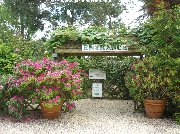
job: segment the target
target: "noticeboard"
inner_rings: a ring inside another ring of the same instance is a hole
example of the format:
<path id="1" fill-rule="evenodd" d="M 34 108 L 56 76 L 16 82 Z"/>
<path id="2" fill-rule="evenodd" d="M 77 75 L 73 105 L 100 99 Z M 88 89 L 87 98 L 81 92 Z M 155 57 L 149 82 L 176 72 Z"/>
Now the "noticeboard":
<path id="1" fill-rule="evenodd" d="M 92 86 L 92 97 L 102 97 L 102 83 L 93 83 Z"/>
<path id="2" fill-rule="evenodd" d="M 102 71 L 98 69 L 89 69 L 89 79 L 106 79 L 106 75 L 105 71 Z"/>

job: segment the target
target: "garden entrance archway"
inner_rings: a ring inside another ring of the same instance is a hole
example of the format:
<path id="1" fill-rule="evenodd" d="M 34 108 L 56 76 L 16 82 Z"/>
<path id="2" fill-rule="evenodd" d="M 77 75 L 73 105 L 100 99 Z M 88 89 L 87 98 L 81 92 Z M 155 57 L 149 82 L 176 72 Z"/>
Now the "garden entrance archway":
<path id="1" fill-rule="evenodd" d="M 56 49 L 55 53 L 57 53 L 57 57 L 56 59 L 57 61 L 61 61 L 62 59 L 62 57 L 73 56 L 119 56 L 117 57 L 124 56 L 139 56 L 140 59 L 144 58 L 143 57 L 142 51 L 141 53 L 139 50 L 135 50 L 121 51 L 82 51 L 82 49 Z M 137 110 L 139 106 L 138 102 L 134 102 L 134 110 Z"/>

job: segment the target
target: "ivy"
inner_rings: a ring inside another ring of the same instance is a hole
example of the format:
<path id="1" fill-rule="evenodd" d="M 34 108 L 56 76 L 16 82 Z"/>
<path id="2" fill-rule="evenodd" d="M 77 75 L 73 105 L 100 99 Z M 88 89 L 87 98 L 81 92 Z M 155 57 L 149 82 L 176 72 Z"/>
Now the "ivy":
<path id="1" fill-rule="evenodd" d="M 110 45 L 115 45 L 120 44 L 130 46 L 138 46 L 138 43 L 133 39 L 133 35 L 129 32 L 123 26 L 122 29 L 121 29 L 114 31 L 107 29 L 103 27 L 92 26 L 92 27 L 87 28 L 82 31 L 78 31 L 75 27 L 67 27 L 59 28 L 53 33 L 51 37 L 47 42 L 46 44 L 47 46 L 51 51 L 56 49 L 59 48 L 76 47 L 74 46 L 81 47 L 82 44 L 91 44 Z"/>

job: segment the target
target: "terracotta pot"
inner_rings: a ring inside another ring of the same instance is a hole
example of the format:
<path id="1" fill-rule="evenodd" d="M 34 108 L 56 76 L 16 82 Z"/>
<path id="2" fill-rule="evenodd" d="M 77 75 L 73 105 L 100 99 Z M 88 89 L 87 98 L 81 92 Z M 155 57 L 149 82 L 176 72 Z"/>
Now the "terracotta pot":
<path id="1" fill-rule="evenodd" d="M 151 119 L 152 118 L 158 119 L 161 118 L 162 115 L 164 111 L 167 101 L 165 100 L 146 100 L 148 99 L 144 100 L 144 104 L 146 115 L 147 117 Z"/>
<path id="2" fill-rule="evenodd" d="M 51 108 L 45 107 L 41 102 L 40 104 L 42 116 L 44 119 L 55 119 L 59 117 L 62 106 L 64 101 L 62 101 L 61 104 L 52 106 Z"/>

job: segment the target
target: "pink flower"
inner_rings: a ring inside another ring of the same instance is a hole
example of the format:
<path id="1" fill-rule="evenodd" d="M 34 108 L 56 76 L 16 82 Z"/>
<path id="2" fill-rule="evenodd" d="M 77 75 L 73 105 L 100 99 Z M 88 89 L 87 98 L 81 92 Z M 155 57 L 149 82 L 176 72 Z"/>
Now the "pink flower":
<path id="1" fill-rule="evenodd" d="M 51 100 L 56 103 L 56 99 L 54 98 Z"/>
<path id="2" fill-rule="evenodd" d="M 75 107 L 75 103 L 74 102 L 70 105 L 73 107 Z"/>
<path id="3" fill-rule="evenodd" d="M 12 98 L 15 100 L 18 100 L 19 97 L 16 95 Z"/>
<path id="4" fill-rule="evenodd" d="M 82 81 L 80 80 L 75 80 L 75 82 L 80 83 Z"/>
<path id="5" fill-rule="evenodd" d="M 56 96 L 56 100 L 60 99 L 60 97 L 58 96 Z"/>
<path id="6" fill-rule="evenodd" d="M 39 89 L 37 87 L 36 92 L 39 92 Z"/>
<path id="7" fill-rule="evenodd" d="M 76 93 L 76 89 L 73 89 L 72 92 L 75 93 Z"/>
<path id="8" fill-rule="evenodd" d="M 77 89 L 80 89 L 82 87 L 79 85 L 78 84 Z"/>
<path id="9" fill-rule="evenodd" d="M 88 77 L 88 74 L 86 73 L 85 72 L 84 77 Z"/>
<path id="10" fill-rule="evenodd" d="M 52 92 L 52 88 L 49 88 L 48 92 Z"/>
<path id="11" fill-rule="evenodd" d="M 65 85 L 66 87 L 70 87 L 72 85 L 70 83 L 66 83 Z"/>
<path id="12" fill-rule="evenodd" d="M 35 99 L 33 97 L 32 102 L 33 103 L 35 103 Z"/>
<path id="13" fill-rule="evenodd" d="M 70 112 L 73 108 L 71 105 L 70 105 L 68 108 Z"/>
<path id="14" fill-rule="evenodd" d="M 66 78 L 62 78 L 61 80 L 62 82 L 66 81 Z"/>
<path id="15" fill-rule="evenodd" d="M 69 62 L 67 60 L 63 60 L 59 63 L 62 64 L 67 64 Z"/>
<path id="16" fill-rule="evenodd" d="M 54 101 L 50 100 L 49 99 L 49 103 L 52 103 Z"/>

